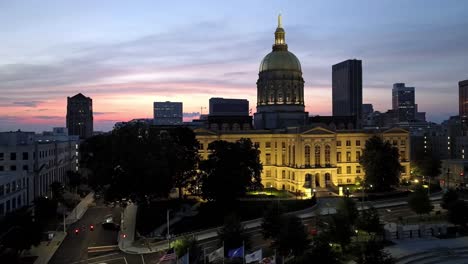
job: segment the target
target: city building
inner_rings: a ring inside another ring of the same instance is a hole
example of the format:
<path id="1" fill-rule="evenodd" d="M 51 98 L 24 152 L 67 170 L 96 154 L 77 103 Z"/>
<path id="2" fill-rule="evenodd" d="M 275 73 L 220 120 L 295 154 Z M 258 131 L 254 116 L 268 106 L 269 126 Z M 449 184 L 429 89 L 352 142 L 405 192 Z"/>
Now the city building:
<path id="1" fill-rule="evenodd" d="M 219 98 L 215 97 L 209 99 L 209 115 L 212 116 L 249 116 L 249 104 L 248 100 L 244 99 L 233 99 Z"/>
<path id="2" fill-rule="evenodd" d="M 78 135 L 81 139 L 90 138 L 93 134 L 93 116 L 92 99 L 80 93 L 72 97 L 67 97 L 67 105 L 66 126 L 68 130 L 69 135 Z"/>
<path id="3" fill-rule="evenodd" d="M 255 117 L 255 129 L 242 131 L 224 130 L 219 130 L 208 128 L 198 128 L 194 130 L 200 143 L 199 150 L 201 157 L 206 159 L 210 153 L 207 148 L 211 142 L 218 140 L 234 141 L 244 138 L 249 138 L 260 151 L 260 160 L 263 165 L 262 180 L 264 187 L 271 187 L 305 195 L 309 198 L 313 193 L 314 189 L 333 187 L 349 184 L 355 184 L 359 178 L 364 178 L 364 171 L 359 163 L 366 141 L 375 134 L 398 148 L 403 169 L 401 177 L 409 177 L 410 167 L 409 161 L 410 147 L 409 135 L 408 131 L 400 128 L 360 130 L 353 123 L 362 111 L 359 100 L 359 112 L 353 116 L 327 117 L 308 117 L 304 111 L 303 90 L 303 80 L 299 61 L 292 53 L 288 52 L 284 39 L 285 32 L 279 18 L 279 23 L 275 33 L 275 43 L 273 47 L 273 51 L 262 60 L 260 67 L 259 79 L 257 83 L 257 113 Z"/>
<path id="4" fill-rule="evenodd" d="M 278 25 L 275 32 L 275 40 L 271 52 L 264 57 L 260 65 L 259 73 L 259 77 L 257 81 L 257 111 L 254 115 L 254 127 L 257 129 L 273 129 L 291 126 L 302 126 L 306 124 L 308 115 L 305 111 L 304 100 L 304 81 L 302 75 L 301 65 L 298 59 L 292 52 L 288 51 L 288 46 L 285 40 L 285 32 L 282 26 L 281 15 L 278 18 Z"/>
<path id="5" fill-rule="evenodd" d="M 171 102 L 167 101 L 165 102 L 154 102 L 154 125 L 179 125 L 183 124 L 183 102 Z"/>
<path id="6" fill-rule="evenodd" d="M 63 133 L 54 134 L 54 132 L 46 132 L 45 135 L 37 135 L 32 132 L 26 132 L 18 131 L 14 132 L 0 132 L 0 209 L 5 207 L 4 214 L 22 206 L 31 205 L 35 198 L 50 195 L 50 185 L 55 181 L 66 183 L 67 180 L 66 175 L 67 171 L 78 171 L 79 157 L 78 147 L 79 145 L 79 136 L 70 136 L 64 137 Z M 62 130 L 57 128 L 56 132 L 60 132 Z M 13 203 L 13 197 L 17 200 Z"/>
<path id="7" fill-rule="evenodd" d="M 394 83 L 392 91 L 392 109 L 395 113 L 397 122 L 411 122 L 415 121 L 416 114 L 415 97 L 415 87 L 406 87 L 404 83 Z"/>
<path id="8" fill-rule="evenodd" d="M 464 80 L 459 82 L 459 114 L 461 121 L 462 119 L 464 133 L 466 136 L 468 129 L 468 80 Z"/>
<path id="9" fill-rule="evenodd" d="M 356 119 L 355 127 L 361 127 L 362 115 L 362 60 L 351 59 L 353 60 L 347 60 L 332 66 L 332 112 L 333 116 L 354 116 Z"/>

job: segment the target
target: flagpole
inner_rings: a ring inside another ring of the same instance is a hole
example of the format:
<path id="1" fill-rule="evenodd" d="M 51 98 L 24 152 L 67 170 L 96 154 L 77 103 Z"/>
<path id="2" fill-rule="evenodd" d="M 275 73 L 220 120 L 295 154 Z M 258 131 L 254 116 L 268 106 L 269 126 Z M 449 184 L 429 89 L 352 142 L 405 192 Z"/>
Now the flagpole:
<path id="1" fill-rule="evenodd" d="M 245 264 L 245 243 L 243 239 L 243 246 L 242 244 L 243 254 L 243 264 Z"/>

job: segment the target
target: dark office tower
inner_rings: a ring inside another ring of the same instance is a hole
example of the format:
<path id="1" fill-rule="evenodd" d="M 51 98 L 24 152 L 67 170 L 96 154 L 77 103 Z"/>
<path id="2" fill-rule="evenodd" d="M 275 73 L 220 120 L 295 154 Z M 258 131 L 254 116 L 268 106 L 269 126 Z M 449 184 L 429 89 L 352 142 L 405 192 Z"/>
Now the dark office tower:
<path id="1" fill-rule="evenodd" d="M 248 100 L 244 99 L 236 99 L 214 98 L 210 98 L 209 103 L 209 115 L 212 116 L 249 116 L 249 104 Z"/>
<path id="2" fill-rule="evenodd" d="M 468 126 L 468 80 L 464 80 L 459 82 L 459 115 L 463 125 L 464 131 L 466 131 Z"/>
<path id="3" fill-rule="evenodd" d="M 179 125 L 183 124 L 183 102 L 171 102 L 167 101 L 165 102 L 154 102 L 154 125 Z"/>
<path id="4" fill-rule="evenodd" d="M 67 106 L 66 127 L 67 125 L 69 135 L 79 135 L 81 139 L 88 138 L 93 135 L 93 120 L 92 99 L 80 93 L 72 97 L 67 97 Z"/>
<path id="5" fill-rule="evenodd" d="M 406 87 L 404 83 L 394 83 L 392 91 L 392 108 L 396 116 L 396 122 L 414 122 L 416 119 L 415 91 L 415 87 Z"/>
<path id="6" fill-rule="evenodd" d="M 362 60 L 351 59 L 353 60 L 347 60 L 332 66 L 332 92 L 333 116 L 353 116 L 356 121 L 356 127 L 361 127 L 362 111 Z"/>

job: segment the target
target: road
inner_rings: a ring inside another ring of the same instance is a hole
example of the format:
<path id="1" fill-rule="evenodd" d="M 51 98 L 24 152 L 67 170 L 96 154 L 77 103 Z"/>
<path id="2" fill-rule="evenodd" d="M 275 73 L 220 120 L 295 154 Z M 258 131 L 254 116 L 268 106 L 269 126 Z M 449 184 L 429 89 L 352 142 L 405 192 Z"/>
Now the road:
<path id="1" fill-rule="evenodd" d="M 105 206 L 99 203 L 97 206 L 89 208 L 83 216 L 81 220 L 69 226 L 67 230 L 68 234 L 59 249 L 58 249 L 49 263 L 71 263 L 87 259 L 88 255 L 88 247 L 98 246 L 115 245 L 117 242 L 117 231 L 105 230 L 102 228 L 101 223 L 107 215 L 112 214 L 117 224 L 120 222 L 120 216 L 121 208 L 117 207 L 114 208 Z M 89 230 L 92 223 L 94 226 L 94 231 Z M 74 229 L 80 229 L 76 236 Z"/>

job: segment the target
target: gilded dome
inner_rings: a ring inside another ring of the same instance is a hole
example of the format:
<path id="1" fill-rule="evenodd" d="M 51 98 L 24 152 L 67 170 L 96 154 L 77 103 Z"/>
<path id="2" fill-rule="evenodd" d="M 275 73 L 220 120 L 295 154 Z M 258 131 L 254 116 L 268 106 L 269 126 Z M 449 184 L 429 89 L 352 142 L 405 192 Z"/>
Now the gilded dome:
<path id="1" fill-rule="evenodd" d="M 302 72 L 300 63 L 297 57 L 292 53 L 286 50 L 275 50 L 265 56 L 260 65 L 259 71 L 279 70 L 296 71 Z"/>

